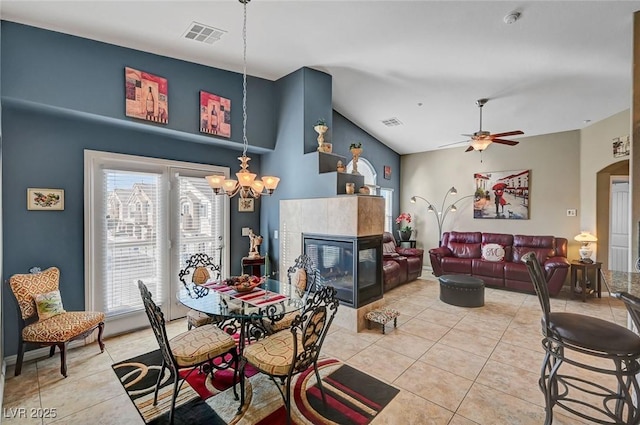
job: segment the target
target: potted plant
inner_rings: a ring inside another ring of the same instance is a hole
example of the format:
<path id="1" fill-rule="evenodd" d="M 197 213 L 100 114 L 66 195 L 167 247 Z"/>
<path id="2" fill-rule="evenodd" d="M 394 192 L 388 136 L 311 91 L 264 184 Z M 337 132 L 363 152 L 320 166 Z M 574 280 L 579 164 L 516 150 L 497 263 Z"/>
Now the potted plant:
<path id="1" fill-rule="evenodd" d="M 411 213 L 401 213 L 396 219 L 396 224 L 400 224 L 401 226 L 399 230 L 399 236 L 402 241 L 406 241 L 410 240 L 412 233 L 412 227 L 408 225 L 412 220 Z M 407 224 L 402 225 L 403 221 Z"/>

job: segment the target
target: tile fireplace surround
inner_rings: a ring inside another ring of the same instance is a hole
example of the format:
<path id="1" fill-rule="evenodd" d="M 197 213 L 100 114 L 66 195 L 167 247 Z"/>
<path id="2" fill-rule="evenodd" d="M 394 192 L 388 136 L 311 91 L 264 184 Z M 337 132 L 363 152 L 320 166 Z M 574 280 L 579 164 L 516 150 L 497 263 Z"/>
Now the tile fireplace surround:
<path id="1" fill-rule="evenodd" d="M 303 253 L 303 233 L 356 237 L 380 235 L 384 232 L 384 199 L 378 196 L 358 195 L 339 195 L 335 197 L 325 198 L 280 200 L 280 259 L 279 270 L 283 273 L 293 262 L 296 257 Z M 381 299 L 356 309 L 341 305 L 334 321 L 340 326 L 353 331 L 359 331 L 366 328 L 366 322 L 364 316 L 367 312 L 384 304 Z"/>

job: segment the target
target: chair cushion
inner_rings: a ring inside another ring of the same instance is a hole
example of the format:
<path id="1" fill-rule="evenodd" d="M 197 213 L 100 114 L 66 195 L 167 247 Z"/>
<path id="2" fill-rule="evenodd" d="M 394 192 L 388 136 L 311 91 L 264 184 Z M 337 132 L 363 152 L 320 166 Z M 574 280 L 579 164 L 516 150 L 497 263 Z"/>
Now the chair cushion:
<path id="1" fill-rule="evenodd" d="M 50 267 L 43 272 L 31 274 L 16 274 L 10 277 L 9 281 L 12 291 L 16 298 L 21 311 L 22 318 L 27 319 L 33 316 L 37 313 L 34 297 L 35 295 L 47 293 L 58 289 L 60 272 L 58 268 L 54 267 Z"/>
<path id="2" fill-rule="evenodd" d="M 210 274 L 207 268 L 205 267 L 199 266 L 201 267 L 198 267 L 194 270 L 192 278 L 192 282 L 196 284 L 201 285 L 207 282 L 210 278 Z"/>
<path id="3" fill-rule="evenodd" d="M 267 318 L 263 319 L 267 322 L 267 326 L 271 329 L 271 332 L 277 332 L 291 327 L 291 325 L 294 319 L 299 316 L 299 311 L 289 312 L 284 314 L 283 318 L 273 323 Z"/>
<path id="4" fill-rule="evenodd" d="M 204 313 L 191 309 L 187 314 L 187 319 L 188 323 L 195 327 L 203 326 L 209 324 L 215 323 L 216 320 L 212 317 Z"/>
<path id="5" fill-rule="evenodd" d="M 299 292 L 304 293 L 306 289 L 307 285 L 307 275 L 306 270 L 302 269 L 298 269 L 291 275 L 291 284 L 295 286 Z"/>
<path id="6" fill-rule="evenodd" d="M 261 371 L 270 375 L 282 376 L 287 375 L 292 365 L 293 359 L 293 335 L 290 330 L 283 330 L 247 346 L 244 350 L 243 355 L 247 360 L 251 364 Z M 304 350 L 298 338 L 298 354 Z"/>
<path id="7" fill-rule="evenodd" d="M 22 332 L 24 341 L 42 343 L 47 343 L 66 342 L 96 327 L 99 323 L 104 321 L 105 315 L 101 312 L 66 312 L 49 318 L 49 319 L 36 322 L 25 327 Z"/>
<path id="8" fill-rule="evenodd" d="M 39 294 L 34 297 L 35 304 L 37 309 L 38 319 L 42 321 L 59 314 L 66 312 L 63 307 L 60 291 L 56 290 L 43 294 Z"/>
<path id="9" fill-rule="evenodd" d="M 172 353 L 180 367 L 185 367 L 194 366 L 216 357 L 230 350 L 235 347 L 234 339 L 228 334 L 214 325 L 204 325 L 193 330 L 182 333 L 171 339 L 169 343 Z"/>
<path id="10" fill-rule="evenodd" d="M 550 313 L 549 318 L 549 329 L 562 339 L 561 340 L 583 348 L 607 353 L 624 355 L 633 353 L 636 354 L 640 353 L 640 337 L 629 329 L 611 322 L 593 317 L 580 314 L 570 313 Z"/>

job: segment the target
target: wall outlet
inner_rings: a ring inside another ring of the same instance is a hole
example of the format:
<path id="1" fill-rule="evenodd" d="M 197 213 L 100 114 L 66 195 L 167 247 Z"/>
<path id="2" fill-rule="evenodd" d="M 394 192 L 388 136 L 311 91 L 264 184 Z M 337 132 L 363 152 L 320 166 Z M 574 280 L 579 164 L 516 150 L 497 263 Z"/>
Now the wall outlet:
<path id="1" fill-rule="evenodd" d="M 248 227 L 243 227 L 242 230 L 242 236 L 249 236 L 251 229 Z"/>
<path id="2" fill-rule="evenodd" d="M 566 215 L 570 217 L 574 217 L 577 216 L 577 210 L 575 209 L 567 209 Z"/>

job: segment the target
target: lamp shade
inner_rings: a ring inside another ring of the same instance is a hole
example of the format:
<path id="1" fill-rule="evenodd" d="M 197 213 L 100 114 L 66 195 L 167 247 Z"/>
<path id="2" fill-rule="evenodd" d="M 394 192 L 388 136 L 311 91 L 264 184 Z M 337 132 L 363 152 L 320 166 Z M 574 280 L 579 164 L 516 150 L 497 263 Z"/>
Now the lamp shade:
<path id="1" fill-rule="evenodd" d="M 597 238 L 589 232 L 585 231 L 582 231 L 579 235 L 575 236 L 574 239 L 575 240 L 582 243 L 596 242 Z"/>

